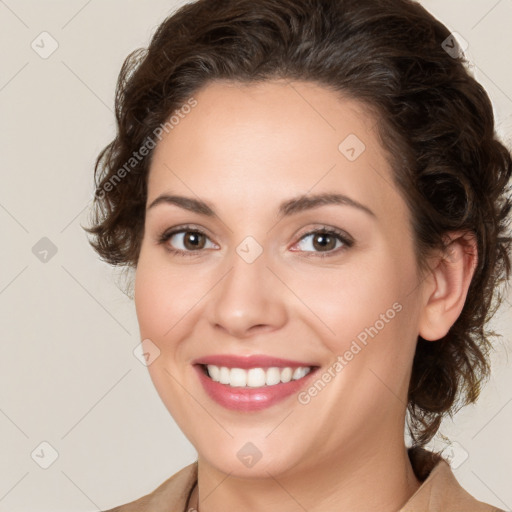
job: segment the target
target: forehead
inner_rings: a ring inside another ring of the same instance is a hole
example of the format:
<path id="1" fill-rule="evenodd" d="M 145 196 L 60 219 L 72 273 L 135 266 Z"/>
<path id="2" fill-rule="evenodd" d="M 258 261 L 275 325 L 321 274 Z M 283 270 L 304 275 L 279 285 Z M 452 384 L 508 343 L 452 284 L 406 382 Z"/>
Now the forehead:
<path id="1" fill-rule="evenodd" d="M 292 82 L 278 80 L 252 84 L 243 84 L 228 82 L 213 82 L 194 94 L 195 106 L 187 111 L 156 146 L 148 180 L 148 203 L 159 193 L 173 191 L 198 195 L 215 203 L 217 198 L 238 202 L 245 208 L 262 201 L 280 200 L 284 197 L 313 192 L 336 191 L 352 195 L 358 200 L 369 202 L 376 208 L 387 208 L 401 198 L 394 184 L 387 153 L 380 143 L 377 133 L 377 119 L 365 105 L 319 85 L 307 82 Z"/>

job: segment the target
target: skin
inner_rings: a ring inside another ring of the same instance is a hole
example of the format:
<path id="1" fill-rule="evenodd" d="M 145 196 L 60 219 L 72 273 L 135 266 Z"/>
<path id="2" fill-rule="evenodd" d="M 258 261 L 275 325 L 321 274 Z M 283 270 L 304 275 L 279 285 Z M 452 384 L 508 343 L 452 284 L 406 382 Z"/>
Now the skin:
<path id="1" fill-rule="evenodd" d="M 191 502 L 202 512 L 233 510 L 290 512 L 303 508 L 310 512 L 336 510 L 397 512 L 419 487 L 406 452 L 403 435 L 407 393 L 417 335 L 435 341 L 445 334 L 461 311 L 476 259 L 468 249 L 473 242 L 456 233 L 451 234 L 450 258 L 433 253 L 428 274 L 421 274 L 414 254 L 414 240 L 408 208 L 393 180 L 391 165 L 375 131 L 376 119 L 363 104 L 308 82 L 270 81 L 258 84 L 211 83 L 194 95 L 197 105 L 156 146 L 149 174 L 147 206 L 162 194 L 183 195 L 208 202 L 218 215 L 211 218 L 167 203 L 147 209 L 144 234 L 135 278 L 135 303 L 142 339 L 150 339 L 161 352 L 148 368 L 153 382 L 168 410 L 198 452 L 199 481 Z M 300 404 L 295 395 L 259 412 L 229 411 L 210 399 L 201 386 L 191 361 L 210 354 L 263 354 L 309 362 L 320 367 L 319 376 L 350 348 L 352 341 L 397 303 L 402 308 L 308 404 Z M 302 194 L 341 193 L 369 208 L 373 215 L 349 205 L 325 205 L 280 218 L 277 209 L 282 202 Z M 165 247 L 187 251 L 182 233 L 161 244 L 157 241 L 164 231 L 187 223 L 205 233 L 204 247 L 190 256 L 173 255 Z M 322 250 L 311 231 L 327 226 L 346 231 L 354 241 L 352 246 L 337 242 Z M 350 134 L 355 134 L 367 148 L 352 162 L 337 147 Z M 235 251 L 247 236 L 252 236 L 264 252 L 250 264 Z M 263 456 L 253 467 L 245 467 L 236 454 L 249 441 Z"/>

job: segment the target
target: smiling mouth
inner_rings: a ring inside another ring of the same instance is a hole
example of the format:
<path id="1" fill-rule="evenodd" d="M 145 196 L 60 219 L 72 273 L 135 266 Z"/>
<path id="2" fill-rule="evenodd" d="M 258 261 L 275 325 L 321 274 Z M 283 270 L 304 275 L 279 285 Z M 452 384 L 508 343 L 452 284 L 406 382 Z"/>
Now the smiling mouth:
<path id="1" fill-rule="evenodd" d="M 302 379 L 317 367 L 313 366 L 289 367 L 258 367 L 247 369 L 232 367 L 220 366 L 209 364 L 201 364 L 204 373 L 213 381 L 233 387 L 246 388 L 269 387 Z"/>

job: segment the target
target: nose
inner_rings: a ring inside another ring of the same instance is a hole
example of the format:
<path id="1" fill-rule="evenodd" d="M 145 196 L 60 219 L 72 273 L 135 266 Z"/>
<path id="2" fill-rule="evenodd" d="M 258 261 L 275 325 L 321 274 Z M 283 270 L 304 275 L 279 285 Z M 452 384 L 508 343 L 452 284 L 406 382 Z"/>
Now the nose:
<path id="1" fill-rule="evenodd" d="M 285 303 L 285 293 L 284 286 L 267 266 L 268 262 L 264 252 L 252 264 L 246 261 L 235 252 L 230 259 L 230 269 L 224 277 L 217 285 L 210 297 L 209 311 L 210 323 L 216 329 L 220 329 L 231 336 L 243 339 L 268 331 L 269 332 L 280 328 L 287 322 L 287 309 Z"/>

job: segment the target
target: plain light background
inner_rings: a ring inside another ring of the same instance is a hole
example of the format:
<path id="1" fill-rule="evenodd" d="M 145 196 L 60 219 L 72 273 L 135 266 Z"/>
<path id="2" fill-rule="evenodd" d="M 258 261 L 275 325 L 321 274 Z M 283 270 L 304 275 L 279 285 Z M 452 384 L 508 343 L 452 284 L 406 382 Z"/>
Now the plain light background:
<path id="1" fill-rule="evenodd" d="M 155 29 L 181 2 L 165 0 L 138 1 L 100 0 L 0 0 L 0 108 L 2 152 L 0 199 L 0 316 L 2 356 L 0 360 L 0 511 L 92 511 L 120 505 L 148 493 L 181 468 L 195 460 L 197 454 L 173 421 L 154 389 L 146 369 L 132 353 L 140 341 L 133 302 L 116 286 L 116 273 L 96 256 L 79 224 L 86 225 L 93 192 L 93 167 L 96 156 L 114 135 L 114 93 L 117 76 L 124 58 L 134 49 L 148 44 Z M 512 506 L 512 370 L 509 357 L 512 337 L 511 294 L 493 325 L 504 335 L 495 348 L 493 376 L 477 405 L 461 411 L 454 420 L 445 422 L 442 432 L 454 442 L 451 454 L 456 478 L 476 498 L 510 511 Z M 423 5 L 469 43 L 468 52 L 475 75 L 492 97 L 500 133 L 512 141 L 512 31 L 512 0 L 424 0 Z M 59 46 L 49 57 L 52 44 Z"/>

